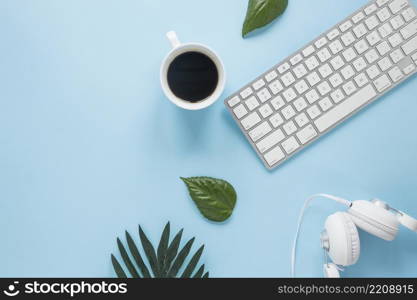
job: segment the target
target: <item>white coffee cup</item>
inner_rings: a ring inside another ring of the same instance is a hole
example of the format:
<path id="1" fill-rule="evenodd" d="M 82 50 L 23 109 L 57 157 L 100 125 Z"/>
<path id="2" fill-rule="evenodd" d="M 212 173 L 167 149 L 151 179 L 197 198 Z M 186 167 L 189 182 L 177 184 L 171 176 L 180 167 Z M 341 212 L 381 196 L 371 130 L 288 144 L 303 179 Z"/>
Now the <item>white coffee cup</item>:
<path id="1" fill-rule="evenodd" d="M 191 110 L 198 110 L 203 109 L 211 105 L 219 99 L 224 89 L 226 76 L 223 64 L 218 55 L 211 49 L 203 44 L 195 43 L 187 43 L 183 44 L 179 41 L 175 32 L 171 31 L 167 33 L 167 37 L 173 48 L 163 60 L 160 71 L 160 81 L 163 90 L 168 99 L 176 105 L 184 109 Z M 213 93 L 203 100 L 196 102 L 190 102 L 176 96 L 171 90 L 168 83 L 168 68 L 175 58 L 182 54 L 188 52 L 198 52 L 203 54 L 210 58 L 214 63 L 218 72 L 218 80 L 217 85 Z"/>

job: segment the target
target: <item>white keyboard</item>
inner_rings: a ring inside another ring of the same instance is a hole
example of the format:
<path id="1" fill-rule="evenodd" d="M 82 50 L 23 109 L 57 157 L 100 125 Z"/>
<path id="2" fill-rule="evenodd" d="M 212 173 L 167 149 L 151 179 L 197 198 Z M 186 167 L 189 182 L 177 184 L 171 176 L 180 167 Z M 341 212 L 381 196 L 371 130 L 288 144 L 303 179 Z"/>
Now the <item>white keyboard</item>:
<path id="1" fill-rule="evenodd" d="M 267 168 L 273 169 L 364 107 L 415 73 L 417 60 L 417 11 L 408 0 L 376 0 L 369 3 L 312 42 L 283 61 L 225 100 L 225 104 Z"/>

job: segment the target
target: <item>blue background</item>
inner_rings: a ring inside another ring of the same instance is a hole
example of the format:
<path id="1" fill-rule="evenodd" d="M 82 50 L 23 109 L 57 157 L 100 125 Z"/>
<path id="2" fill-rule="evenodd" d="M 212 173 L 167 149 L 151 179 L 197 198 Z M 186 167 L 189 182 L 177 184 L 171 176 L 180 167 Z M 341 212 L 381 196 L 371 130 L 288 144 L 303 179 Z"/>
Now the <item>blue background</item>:
<path id="1" fill-rule="evenodd" d="M 416 110 L 417 80 L 410 80 L 275 171 L 267 172 L 220 101 L 207 110 L 195 112 L 181 110 L 165 99 L 159 85 L 160 62 L 170 49 L 164 34 L 170 29 L 176 30 L 181 40 L 205 43 L 215 49 L 224 61 L 228 75 L 225 97 L 338 22 L 368 1 L 292 0 L 285 15 L 268 28 L 244 40 L 240 34 L 247 1 L 235 0 L 196 1 L 192 0 L 88 0 L 57 1 L 53 0 L 2 0 L 0 6 L 0 276 L 115 276 L 110 261 L 110 253 L 117 253 L 116 240 L 127 228 L 137 239 L 137 224 L 141 224 L 155 244 L 165 224 L 170 219 L 173 231 L 185 227 L 185 237 L 197 236 L 197 244 L 206 244 L 203 260 L 214 277 L 263 277 L 290 276 L 290 251 L 299 211 L 306 196 L 319 192 L 333 193 L 351 199 L 368 199 L 376 196 L 417 217 Z M 417 276 L 417 236 L 403 228 L 396 241 L 390 243 L 361 232 L 362 253 L 358 264 L 347 269 L 343 276 Z M 196 209 L 179 177 L 205 175 L 228 179 L 238 191 L 238 201 L 233 216 L 224 224 L 214 224 L 205 220 Z M 300 240 L 297 273 L 303 276 L 321 276 L 323 257 L 319 238 L 326 216 L 343 207 L 318 199 L 307 213 Z"/>

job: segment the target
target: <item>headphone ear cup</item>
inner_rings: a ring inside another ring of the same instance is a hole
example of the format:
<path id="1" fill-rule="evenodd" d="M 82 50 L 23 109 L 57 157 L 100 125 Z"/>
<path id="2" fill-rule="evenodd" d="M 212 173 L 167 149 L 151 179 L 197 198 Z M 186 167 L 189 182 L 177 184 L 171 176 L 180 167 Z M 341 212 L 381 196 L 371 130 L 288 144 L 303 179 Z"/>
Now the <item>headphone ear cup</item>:
<path id="1" fill-rule="evenodd" d="M 329 246 L 328 253 L 333 262 L 338 265 L 347 266 L 357 263 L 360 253 L 360 243 L 358 231 L 355 225 L 348 214 L 344 212 L 338 212 L 333 214 L 326 219 L 325 226 L 329 241 Z"/>
<path id="2" fill-rule="evenodd" d="M 347 210 L 351 218 L 356 225 L 363 230 L 382 239 L 386 240 L 391 241 L 395 238 L 398 232 L 399 226 L 399 222 L 395 215 L 390 212 L 382 207 L 378 206 L 373 203 L 369 201 L 362 200 L 358 200 L 353 202 L 351 207 Z"/>

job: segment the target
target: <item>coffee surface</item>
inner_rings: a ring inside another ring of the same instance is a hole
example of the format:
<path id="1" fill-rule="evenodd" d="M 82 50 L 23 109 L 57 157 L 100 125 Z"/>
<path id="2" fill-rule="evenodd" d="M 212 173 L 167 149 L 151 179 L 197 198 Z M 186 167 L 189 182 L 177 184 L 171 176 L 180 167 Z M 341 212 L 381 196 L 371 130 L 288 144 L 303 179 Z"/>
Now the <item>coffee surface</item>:
<path id="1" fill-rule="evenodd" d="M 173 60 L 168 69 L 168 83 L 171 90 L 177 97 L 189 102 L 197 102 L 205 99 L 211 95 L 216 89 L 218 82 L 218 71 L 214 62 L 207 56 L 198 52 L 187 52 L 178 56 Z"/>

